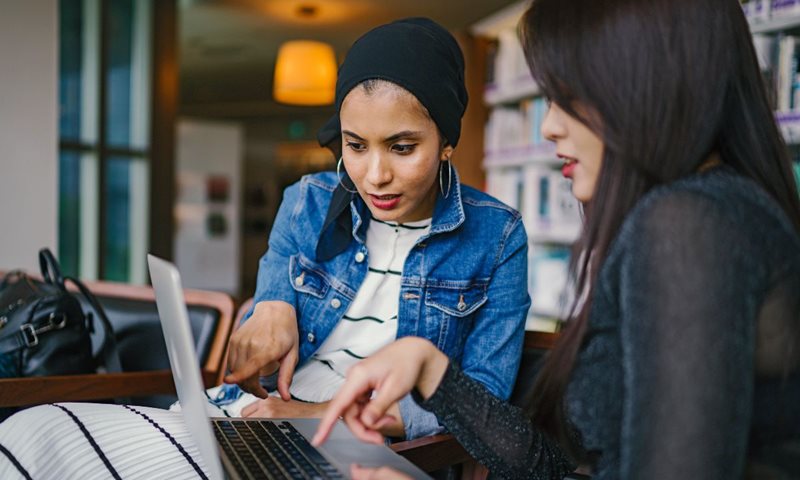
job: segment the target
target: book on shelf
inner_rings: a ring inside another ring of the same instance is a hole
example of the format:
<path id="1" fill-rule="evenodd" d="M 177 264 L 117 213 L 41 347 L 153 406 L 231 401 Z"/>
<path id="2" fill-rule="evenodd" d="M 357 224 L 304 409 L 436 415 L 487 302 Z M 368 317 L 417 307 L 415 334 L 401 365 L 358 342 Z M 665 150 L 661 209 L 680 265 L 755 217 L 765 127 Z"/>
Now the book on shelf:
<path id="1" fill-rule="evenodd" d="M 800 141 L 800 36 L 755 34 L 753 38 L 753 42 L 772 108 L 776 111 L 776 119 L 786 143 L 790 145 L 797 145 Z"/>
<path id="2" fill-rule="evenodd" d="M 529 292 L 531 299 L 531 313 L 536 316 L 554 318 L 563 318 L 570 297 L 567 288 L 568 284 L 569 248 L 563 247 L 535 246 L 529 256 L 528 280 Z"/>
<path id="3" fill-rule="evenodd" d="M 539 91 L 532 77 L 519 39 L 515 29 L 509 29 L 499 33 L 496 42 L 490 44 L 487 65 L 485 99 L 488 104 L 516 103 L 523 98 L 535 95 Z"/>
<path id="4" fill-rule="evenodd" d="M 548 142 L 543 137 L 541 131 L 542 123 L 547 112 L 547 104 L 543 97 L 522 100 L 516 106 L 500 106 L 492 109 L 485 127 L 485 148 L 487 156 L 499 151 L 520 147 L 537 146 Z"/>
<path id="5" fill-rule="evenodd" d="M 523 190 L 520 211 L 529 237 L 537 242 L 561 244 L 570 244 L 577 238 L 581 225 L 580 206 L 571 191 L 571 182 L 563 177 L 558 171 L 541 166 L 528 166 L 523 169 Z"/>
<path id="6" fill-rule="evenodd" d="M 517 82 L 525 80 L 531 79 L 530 71 L 518 36 L 516 30 L 507 30 L 502 32 L 498 36 L 498 44 L 494 67 L 494 79 L 499 88 L 512 85 Z"/>
<path id="7" fill-rule="evenodd" d="M 741 3 L 746 17 L 752 22 L 767 22 L 772 16 L 772 6 L 775 0 L 743 0 Z M 787 12 L 782 12 L 777 15 L 783 15 Z"/>
<path id="8" fill-rule="evenodd" d="M 791 17 L 800 16 L 800 0 L 742 0 L 741 5 L 745 15 L 749 22 L 755 24 L 769 22 L 767 21 Z"/>
<path id="9" fill-rule="evenodd" d="M 800 43 L 797 36 L 788 35 L 781 38 L 778 43 L 778 50 L 776 84 L 776 106 L 778 111 L 791 111 L 800 108 L 800 80 L 798 68 L 798 54 L 800 54 Z"/>
<path id="10" fill-rule="evenodd" d="M 572 194 L 570 181 L 562 177 L 559 171 L 540 165 L 531 165 L 522 167 L 491 168 L 487 173 L 486 189 L 489 194 L 520 212 L 527 233 L 532 242 L 569 245 L 577 239 L 582 223 L 579 203 Z"/>
<path id="11" fill-rule="evenodd" d="M 488 193 L 507 205 L 517 210 L 520 210 L 523 194 L 523 185 L 520 168 L 496 168 L 488 170 L 486 178 L 486 189 Z"/>
<path id="12" fill-rule="evenodd" d="M 760 0 L 762 1 L 750 0 L 754 3 L 753 8 L 753 14 L 757 16 L 760 12 L 761 19 L 765 20 L 800 15 L 800 0 Z"/>

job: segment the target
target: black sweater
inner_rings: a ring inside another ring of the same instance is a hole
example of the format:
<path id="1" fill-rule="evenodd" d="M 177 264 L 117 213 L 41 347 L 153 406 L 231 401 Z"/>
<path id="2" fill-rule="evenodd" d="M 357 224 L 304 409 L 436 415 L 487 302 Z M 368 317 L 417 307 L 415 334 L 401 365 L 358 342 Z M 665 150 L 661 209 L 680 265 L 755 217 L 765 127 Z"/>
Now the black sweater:
<path id="1" fill-rule="evenodd" d="M 565 401 L 567 417 L 580 436 L 583 448 L 599 459 L 593 467 L 593 479 L 762 478 L 800 478 L 800 237 L 782 210 L 760 187 L 724 166 L 650 191 L 628 215 L 601 269 L 593 295 L 588 330 L 569 383 Z M 520 409 L 501 402 L 451 364 L 436 392 L 423 403 L 495 477 L 544 479 L 561 478 L 573 467 L 559 447 L 534 428 Z"/>

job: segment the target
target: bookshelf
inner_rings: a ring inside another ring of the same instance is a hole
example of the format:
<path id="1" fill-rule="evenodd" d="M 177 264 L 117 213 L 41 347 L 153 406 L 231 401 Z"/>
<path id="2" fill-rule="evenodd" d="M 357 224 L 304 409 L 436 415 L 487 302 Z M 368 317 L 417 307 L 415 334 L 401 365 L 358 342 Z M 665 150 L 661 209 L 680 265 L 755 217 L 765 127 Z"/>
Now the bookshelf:
<path id="1" fill-rule="evenodd" d="M 572 195 L 570 183 L 562 177 L 560 170 L 562 162 L 555 156 L 555 145 L 542 138 L 540 130 L 547 106 L 539 88 L 531 76 L 517 34 L 517 23 L 531 2 L 527 0 L 517 2 L 474 25 L 470 30 L 472 34 L 489 40 L 486 80 L 482 99 L 489 112 L 485 130 L 483 167 L 486 173 L 486 191 L 490 194 L 520 211 L 529 237 L 528 280 L 532 304 L 526 326 L 527 330 L 554 331 L 564 306 L 570 246 L 578 237 L 581 225 L 579 205 Z"/>
<path id="2" fill-rule="evenodd" d="M 470 30 L 472 34 L 489 40 L 486 80 L 482 99 L 489 112 L 485 131 L 483 167 L 486 173 L 486 192 L 520 211 L 529 237 L 529 286 L 532 303 L 526 328 L 530 330 L 553 331 L 567 304 L 567 267 L 571 245 L 578 237 L 580 230 L 580 207 L 572 195 L 569 182 L 562 178 L 559 169 L 562 163 L 556 158 L 554 145 L 542 138 L 539 131 L 546 109 L 540 90 L 530 75 L 517 35 L 517 23 L 530 4 L 530 0 L 521 0 L 476 23 Z M 793 156 L 796 176 L 800 184 L 800 0 L 747 0 L 741 3 L 753 33 L 760 66 L 771 91 L 776 111 L 776 120 Z"/>
<path id="3" fill-rule="evenodd" d="M 796 15 L 775 18 L 765 21 L 750 21 L 751 32 L 754 34 L 766 34 L 783 31 L 795 28 L 800 27 L 800 14 Z"/>
<path id="4" fill-rule="evenodd" d="M 742 0 L 742 7 L 749 23 L 760 67 L 770 94 L 770 100 L 775 110 L 776 121 L 789 148 L 793 159 L 796 178 L 800 184 L 800 0 Z"/>
<path id="5" fill-rule="evenodd" d="M 750 24 L 751 33 L 756 34 L 770 34 L 782 32 L 800 27 L 800 1 L 792 0 L 741 0 L 742 8 Z"/>

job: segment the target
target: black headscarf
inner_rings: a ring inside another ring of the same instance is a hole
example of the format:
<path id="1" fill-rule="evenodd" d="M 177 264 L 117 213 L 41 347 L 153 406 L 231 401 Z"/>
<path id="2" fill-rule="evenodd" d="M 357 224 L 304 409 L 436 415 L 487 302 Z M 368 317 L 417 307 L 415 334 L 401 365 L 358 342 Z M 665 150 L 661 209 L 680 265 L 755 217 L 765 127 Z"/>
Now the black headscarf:
<path id="1" fill-rule="evenodd" d="M 353 88 L 368 79 L 382 79 L 398 85 L 413 94 L 428 111 L 450 146 L 456 147 L 460 136 L 461 120 L 467 105 L 468 97 L 464 81 L 464 57 L 454 37 L 440 25 L 430 19 L 417 17 L 400 20 L 378 27 L 366 33 L 353 44 L 339 70 L 336 87 L 336 113 L 317 134 L 320 145 L 330 148 L 338 158 L 341 154 L 341 130 L 339 114 L 343 100 Z M 353 195 L 340 184 L 336 188 L 320 234 L 316 250 L 317 261 L 327 261 L 346 249 L 351 239 L 352 220 L 349 205 Z M 350 190 L 356 190 L 352 182 L 343 171 L 342 180 Z"/>

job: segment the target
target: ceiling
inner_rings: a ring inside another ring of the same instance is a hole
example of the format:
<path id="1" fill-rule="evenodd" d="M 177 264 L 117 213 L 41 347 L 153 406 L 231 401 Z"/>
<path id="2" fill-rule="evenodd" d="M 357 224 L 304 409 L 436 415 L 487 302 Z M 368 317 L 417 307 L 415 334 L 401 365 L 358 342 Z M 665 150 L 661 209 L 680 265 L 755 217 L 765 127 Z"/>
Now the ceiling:
<path id="1" fill-rule="evenodd" d="M 510 4 L 516 0 L 179 0 L 181 114 L 202 117 L 237 119 L 248 119 L 328 112 L 330 108 L 291 107 L 275 103 L 271 97 L 273 68 L 278 47 L 284 41 L 292 39 L 311 39 L 330 42 L 341 60 L 351 44 L 362 34 L 373 27 L 400 18 L 412 16 L 428 16 L 452 31 L 465 30 L 478 21 Z M 299 12 L 305 6 L 317 11 L 311 16 L 304 16 Z"/>

